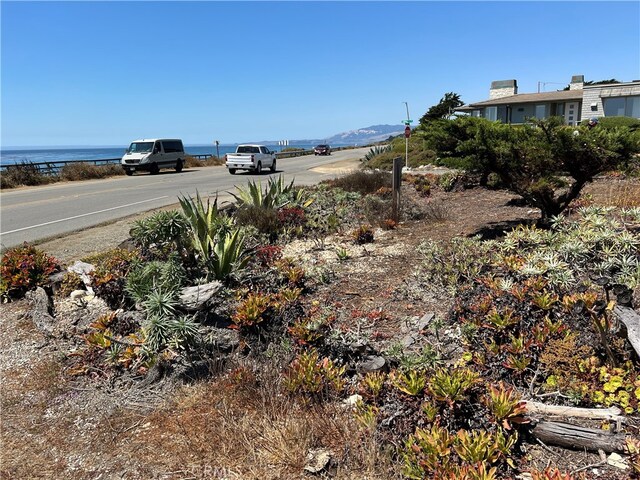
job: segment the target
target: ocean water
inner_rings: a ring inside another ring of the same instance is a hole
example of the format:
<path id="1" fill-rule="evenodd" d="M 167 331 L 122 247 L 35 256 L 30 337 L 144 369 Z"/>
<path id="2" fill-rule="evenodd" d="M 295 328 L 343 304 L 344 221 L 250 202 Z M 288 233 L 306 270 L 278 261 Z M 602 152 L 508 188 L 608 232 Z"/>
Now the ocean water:
<path id="1" fill-rule="evenodd" d="M 43 148 L 23 149 L 0 149 L 0 165 L 2 166 L 30 162 L 34 163 L 45 162 L 68 161 L 81 161 L 94 160 L 119 159 L 123 156 L 126 146 L 120 147 L 88 147 L 66 148 L 53 148 L 47 149 Z M 188 154 L 199 155 L 216 155 L 216 147 L 211 145 L 207 146 L 199 145 L 185 145 L 185 152 Z M 294 148 L 311 149 L 316 145 L 306 144 L 284 146 L 276 145 L 267 145 L 270 150 L 278 152 L 285 148 Z M 230 153 L 235 151 L 236 145 L 219 145 L 219 152 L 220 156 Z"/>

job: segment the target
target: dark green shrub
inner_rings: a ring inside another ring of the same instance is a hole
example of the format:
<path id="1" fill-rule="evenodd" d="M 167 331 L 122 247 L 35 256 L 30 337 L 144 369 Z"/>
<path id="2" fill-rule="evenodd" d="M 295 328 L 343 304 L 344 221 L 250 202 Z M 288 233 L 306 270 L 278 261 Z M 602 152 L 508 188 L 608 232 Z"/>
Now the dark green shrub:
<path id="1" fill-rule="evenodd" d="M 276 238 L 281 230 L 281 224 L 278 217 L 278 211 L 272 208 L 267 208 L 251 205 L 247 205 L 240 208 L 236 213 L 236 221 L 239 226 L 252 226 L 257 229 L 259 233 Z"/>
<path id="2" fill-rule="evenodd" d="M 618 116 L 614 116 L 612 117 L 604 117 L 598 118 L 598 125 L 594 128 L 601 128 L 610 129 L 620 127 L 628 128 L 629 130 L 634 131 L 640 129 L 640 119 L 630 117 Z M 586 119 L 581 122 L 581 126 L 586 126 L 590 119 Z"/>
<path id="3" fill-rule="evenodd" d="M 0 267 L 0 295 L 13 298 L 21 298 L 27 291 L 46 284 L 50 275 L 56 271 L 59 267 L 57 260 L 31 245 L 25 243 L 21 246 L 15 247 L 6 251 L 2 258 L 2 264 Z"/>
<path id="4" fill-rule="evenodd" d="M 124 171 L 119 164 L 114 164 L 96 165 L 86 162 L 75 162 L 64 165 L 60 171 L 60 178 L 63 180 L 74 181 L 105 178 L 111 176 L 124 175 Z"/>
<path id="5" fill-rule="evenodd" d="M 500 183 L 510 190 L 522 196 L 529 205 L 540 208 L 543 222 L 559 214 L 577 197 L 584 186 L 598 174 L 627 164 L 635 153 L 640 150 L 640 143 L 626 130 L 621 128 L 609 129 L 603 128 L 569 127 L 563 125 L 563 118 L 555 117 L 516 127 L 473 117 L 462 117 L 455 120 L 434 122 L 423 134 L 429 146 L 438 152 L 441 163 L 456 168 L 461 168 L 480 176 L 480 184 L 487 185 L 489 174 L 494 173 L 499 177 Z"/>

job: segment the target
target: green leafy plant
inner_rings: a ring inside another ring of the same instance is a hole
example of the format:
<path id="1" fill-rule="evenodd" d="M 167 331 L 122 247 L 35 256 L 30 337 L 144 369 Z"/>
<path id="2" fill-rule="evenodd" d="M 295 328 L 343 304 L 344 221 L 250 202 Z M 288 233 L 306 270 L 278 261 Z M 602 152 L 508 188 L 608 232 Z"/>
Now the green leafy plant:
<path id="1" fill-rule="evenodd" d="M 25 242 L 23 245 L 9 249 L 5 253 L 2 258 L 2 264 L 0 267 L 0 295 L 5 297 L 18 298 L 23 296 L 27 291 L 39 286 L 45 285 L 48 281 L 48 277 L 59 268 L 57 260 L 44 252 Z"/>
<path id="2" fill-rule="evenodd" d="M 449 470 L 451 463 L 452 446 L 455 439 L 446 429 L 434 423 L 430 430 L 419 428 L 406 441 L 402 451 L 403 463 L 403 474 L 410 479 L 421 480 L 427 478 L 435 472 L 440 472 L 444 473 Z"/>
<path id="3" fill-rule="evenodd" d="M 364 159 L 365 161 L 370 162 L 376 157 L 383 154 L 391 151 L 391 147 L 392 146 L 388 145 L 386 146 L 379 146 L 371 147 L 369 151 L 365 154 Z"/>
<path id="4" fill-rule="evenodd" d="M 357 420 L 363 427 L 366 431 L 372 432 L 375 430 L 377 423 L 377 417 L 379 410 L 376 406 L 366 404 L 360 400 L 356 405 L 354 413 Z"/>
<path id="5" fill-rule="evenodd" d="M 494 419 L 498 423 L 502 423 L 503 428 L 510 429 L 509 421 L 515 419 L 522 423 L 521 417 L 526 411 L 524 404 L 521 400 L 521 397 L 514 388 L 505 386 L 503 382 L 496 386 L 489 385 L 487 394 L 484 399 L 484 402 L 489 409 Z"/>
<path id="6" fill-rule="evenodd" d="M 285 373 L 284 384 L 288 391 L 311 396 L 317 396 L 322 394 L 337 393 L 342 391 L 345 383 L 344 374 L 346 370 L 345 366 L 339 367 L 330 359 L 326 357 L 320 359 L 317 350 L 313 349 L 301 352 L 293 361 Z"/>
<path id="7" fill-rule="evenodd" d="M 361 385 L 364 392 L 369 396 L 376 398 L 379 396 L 384 386 L 387 376 L 384 372 L 370 372 L 365 375 L 361 382 Z"/>
<path id="8" fill-rule="evenodd" d="M 452 370 L 441 368 L 436 370 L 428 382 L 429 386 L 429 391 L 437 401 L 445 402 L 451 406 L 463 400 L 467 397 L 467 392 L 471 387 L 477 383 L 479 378 L 478 374 L 467 368 L 460 368 Z"/>
<path id="9" fill-rule="evenodd" d="M 347 249 L 343 248 L 337 248 L 336 250 L 336 254 L 339 261 L 345 261 L 349 259 L 350 255 Z"/>
<path id="10" fill-rule="evenodd" d="M 418 396 L 423 392 L 427 383 L 427 378 L 423 372 L 413 370 L 406 373 L 400 372 L 395 372 L 390 375 L 391 383 L 399 390 L 411 396 Z"/>
<path id="11" fill-rule="evenodd" d="M 499 453 L 495 445 L 494 439 L 492 434 L 483 430 L 477 430 L 470 433 L 466 430 L 459 430 L 456 436 L 454 444 L 454 450 L 462 460 L 470 464 L 481 463 L 487 462 L 491 463 L 495 462 Z"/>
<path id="12" fill-rule="evenodd" d="M 252 327 L 257 325 L 265 320 L 264 316 L 267 311 L 272 305 L 272 299 L 270 295 L 265 295 L 258 293 L 251 293 L 238 308 L 233 317 L 234 323 L 239 327 Z"/>

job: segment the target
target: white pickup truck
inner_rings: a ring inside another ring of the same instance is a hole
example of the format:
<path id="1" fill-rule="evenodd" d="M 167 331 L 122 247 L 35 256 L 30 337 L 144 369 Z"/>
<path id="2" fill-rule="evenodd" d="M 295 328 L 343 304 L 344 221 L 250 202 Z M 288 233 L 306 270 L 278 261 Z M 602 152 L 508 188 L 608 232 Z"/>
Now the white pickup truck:
<path id="1" fill-rule="evenodd" d="M 230 174 L 235 174 L 237 170 L 249 170 L 254 172 L 260 174 L 263 168 L 270 168 L 271 173 L 276 171 L 276 154 L 263 145 L 238 145 L 235 153 L 225 155 L 225 163 Z"/>

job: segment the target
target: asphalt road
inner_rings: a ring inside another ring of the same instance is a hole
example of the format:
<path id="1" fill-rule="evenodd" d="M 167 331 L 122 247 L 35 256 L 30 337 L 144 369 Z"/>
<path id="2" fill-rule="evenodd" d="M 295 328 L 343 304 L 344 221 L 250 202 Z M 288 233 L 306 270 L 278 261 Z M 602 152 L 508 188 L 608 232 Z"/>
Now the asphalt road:
<path id="1" fill-rule="evenodd" d="M 116 177 L 108 179 L 61 183 L 45 186 L 31 187 L 0 192 L 0 243 L 4 249 L 26 242 L 33 242 L 62 235 L 120 219 L 131 215 L 169 205 L 176 204 L 180 195 L 195 196 L 197 190 L 202 197 L 219 195 L 221 200 L 230 199 L 228 192 L 235 191 L 234 185 L 244 185 L 251 180 L 259 180 L 264 184 L 270 176 L 283 175 L 287 183 L 294 179 L 296 184 L 314 184 L 324 179 L 333 177 L 353 167 L 369 148 L 335 151 L 331 156 L 317 156 L 311 155 L 278 160 L 278 171 L 273 174 L 264 171 L 261 175 L 244 172 L 230 175 L 224 167 L 189 168 L 177 173 L 172 170 L 163 170 L 158 174 L 139 173 L 131 177 Z"/>

